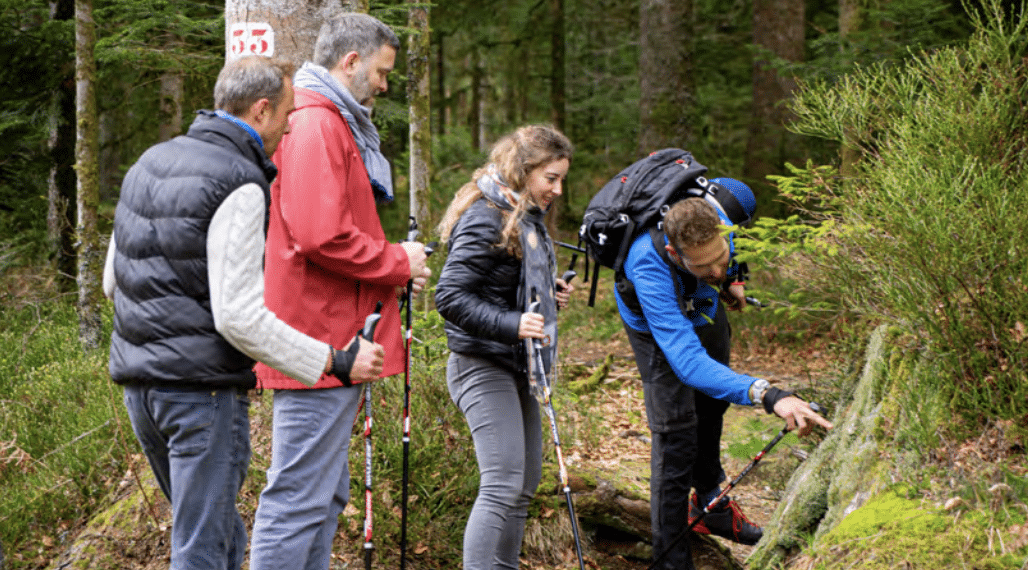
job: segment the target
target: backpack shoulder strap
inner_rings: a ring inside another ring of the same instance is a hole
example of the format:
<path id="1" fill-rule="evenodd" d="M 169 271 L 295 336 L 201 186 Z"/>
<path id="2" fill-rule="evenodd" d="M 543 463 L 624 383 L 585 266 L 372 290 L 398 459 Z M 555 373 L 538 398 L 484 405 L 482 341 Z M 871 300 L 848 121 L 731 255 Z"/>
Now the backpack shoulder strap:
<path id="1" fill-rule="evenodd" d="M 679 271 L 671 260 L 669 255 L 665 247 L 665 235 L 662 229 L 658 227 L 654 227 L 649 231 L 653 246 L 667 266 L 671 275 L 672 283 L 676 282 L 676 274 L 682 282 L 683 290 L 686 294 L 675 296 L 681 312 L 686 318 L 691 320 L 695 316 L 696 310 L 693 302 L 692 295 L 696 288 L 697 283 L 695 278 L 691 273 Z"/>

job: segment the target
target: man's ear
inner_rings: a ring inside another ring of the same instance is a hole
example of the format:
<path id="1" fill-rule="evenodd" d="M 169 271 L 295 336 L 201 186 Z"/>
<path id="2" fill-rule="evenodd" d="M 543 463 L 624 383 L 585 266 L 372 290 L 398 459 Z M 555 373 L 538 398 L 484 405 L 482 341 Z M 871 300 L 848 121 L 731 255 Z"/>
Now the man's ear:
<path id="1" fill-rule="evenodd" d="M 251 115 L 256 123 L 261 124 L 269 119 L 273 112 L 273 110 L 269 99 L 265 98 L 261 98 L 252 104 L 250 110 Z"/>
<path id="2" fill-rule="evenodd" d="M 355 73 L 360 63 L 360 57 L 357 51 L 350 51 L 343 56 L 340 61 L 339 66 L 344 71 L 349 74 Z"/>
<path id="3" fill-rule="evenodd" d="M 329 69 L 329 73 L 344 85 L 348 87 L 352 77 L 356 74 L 359 67 L 360 57 L 356 51 L 350 51 L 340 58 L 335 66 Z"/>
<path id="4" fill-rule="evenodd" d="M 273 111 L 269 99 L 263 98 L 253 102 L 244 115 L 238 117 L 260 133 L 265 124 L 270 121 Z"/>

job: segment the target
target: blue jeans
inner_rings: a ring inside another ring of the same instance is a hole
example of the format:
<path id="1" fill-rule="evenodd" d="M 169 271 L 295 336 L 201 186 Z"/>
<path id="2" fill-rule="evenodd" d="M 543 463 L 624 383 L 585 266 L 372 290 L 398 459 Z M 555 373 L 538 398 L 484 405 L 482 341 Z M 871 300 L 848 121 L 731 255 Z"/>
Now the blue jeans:
<path id="1" fill-rule="evenodd" d="M 730 403 L 715 399 L 686 385 L 678 378 L 650 333 L 636 331 L 626 325 L 625 329 L 643 382 L 647 418 L 652 434 L 651 457 L 651 527 L 654 558 L 669 549 L 660 569 L 689 570 L 694 569 L 688 537 L 671 546 L 673 542 L 688 526 L 689 492 L 693 488 L 702 493 L 713 489 L 726 479 L 720 460 L 720 443 L 724 414 Z M 719 305 L 713 324 L 695 329 L 696 333 L 710 357 L 727 366 L 730 359 L 730 326 L 723 306 Z"/>
<path id="2" fill-rule="evenodd" d="M 135 433 L 149 462 L 160 487 L 171 503 L 173 519 L 171 537 L 171 570 L 239 570 L 244 557 L 247 541 L 246 528 L 236 506 L 236 498 L 245 478 L 250 459 L 249 420 L 248 416 L 249 400 L 244 389 L 202 389 L 128 385 L 124 389 L 124 401 Z"/>
<path id="3" fill-rule="evenodd" d="M 518 569 L 528 504 L 538 488 L 541 478 L 542 431 L 539 404 L 529 392 L 527 379 L 492 361 L 466 354 L 451 353 L 447 366 L 447 384 L 452 399 L 466 417 L 474 442 L 480 477 L 479 491 L 466 526 L 463 544 L 463 570 Z"/>
<path id="4" fill-rule="evenodd" d="M 275 390 L 273 402 L 272 459 L 267 474 L 267 484 L 261 494 L 254 522 L 250 559 L 250 570 L 328 570 L 339 517 L 349 500 L 348 450 L 354 421 L 364 387 L 360 386 L 307 390 Z"/>

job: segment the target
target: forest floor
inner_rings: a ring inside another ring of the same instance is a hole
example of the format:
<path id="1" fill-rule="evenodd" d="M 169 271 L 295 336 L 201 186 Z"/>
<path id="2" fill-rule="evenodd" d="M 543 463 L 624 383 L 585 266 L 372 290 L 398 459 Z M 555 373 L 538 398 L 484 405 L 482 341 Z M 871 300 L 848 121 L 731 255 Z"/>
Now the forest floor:
<path id="1" fill-rule="evenodd" d="M 597 398 L 599 408 L 590 409 L 590 415 L 601 418 L 600 425 L 590 428 L 599 432 L 597 439 L 602 445 L 585 445 L 582 451 L 564 451 L 582 466 L 643 465 L 648 476 L 650 446 L 641 383 L 632 352 L 624 332 L 620 330 L 601 341 L 583 341 L 564 336 L 561 341 L 566 347 L 565 363 L 583 363 L 594 366 L 609 354 L 614 356 L 607 382 L 619 385 L 615 397 Z M 760 331 L 737 331 L 732 354 L 732 367 L 738 372 L 768 379 L 772 384 L 794 390 L 808 388 L 828 379 L 837 364 L 828 357 L 830 352 L 819 340 L 783 345 L 756 338 Z M 807 448 L 790 435 L 777 446 L 732 490 L 731 494 L 754 525 L 764 526 L 777 506 L 777 497 Z M 730 481 L 736 477 L 782 426 L 762 409 L 732 405 L 726 413 L 722 447 L 723 466 Z M 608 570 L 641 570 L 649 567 L 651 562 L 603 551 L 602 545 L 590 544 L 586 558 L 595 563 L 593 567 Z M 524 559 L 525 567 L 534 570 L 549 568 L 574 569 L 578 567 L 573 551 L 567 551 L 562 564 L 555 565 L 549 560 Z M 755 547 L 717 539 L 741 565 Z M 631 419 L 625 410 L 638 410 L 642 414 L 636 419 Z"/>
<path id="2" fill-rule="evenodd" d="M 579 397 L 574 405 L 558 396 L 555 400 L 563 441 L 563 447 L 569 474 L 597 469 L 636 480 L 644 493 L 648 490 L 650 433 L 646 425 L 641 382 L 627 338 L 619 323 L 610 324 L 611 313 L 595 309 L 561 336 L 562 367 L 557 372 L 557 385 L 589 375 L 605 362 L 610 367 L 600 387 Z M 773 384 L 801 390 L 826 380 L 835 368 L 820 340 L 777 342 L 762 328 L 735 327 L 732 360 L 734 370 L 767 379 Z M 790 435 L 767 456 L 731 493 L 754 524 L 766 525 L 777 505 L 776 499 L 807 447 Z M 723 440 L 723 466 L 729 479 L 734 478 L 781 427 L 780 421 L 756 408 L 731 406 L 726 414 Z M 531 520 L 523 548 L 522 568 L 526 570 L 573 570 L 579 568 L 569 530 L 561 537 L 533 531 Z M 132 553 L 125 552 L 123 569 L 162 570 L 168 565 L 168 525 L 164 523 L 152 531 L 131 533 Z M 587 568 L 610 570 L 642 570 L 648 568 L 649 560 L 628 555 L 628 547 L 597 540 L 583 529 Z M 330 570 L 364 568 L 363 553 L 359 543 L 339 538 Z M 258 433 L 268 428 L 270 406 L 255 404 L 251 411 L 253 453 L 270 456 L 269 437 Z M 741 566 L 754 548 L 719 539 Z M 157 520 L 168 521 L 167 501 L 156 495 L 150 507 Z M 246 487 L 237 500 L 242 505 L 256 505 L 258 489 Z M 548 429 L 544 429 L 544 461 L 553 463 L 553 448 Z M 133 455 L 134 472 L 150 475 L 142 455 Z M 392 566 L 392 556 L 378 549 L 376 567 Z M 361 517 L 352 503 L 344 514 L 353 522 Z M 126 477 L 118 489 L 133 487 L 135 482 Z M 407 566 L 413 570 L 427 567 L 414 560 Z M 544 513 L 544 517 L 566 517 L 566 512 Z M 460 544 L 448 545 L 459 559 Z M 249 524 L 253 508 L 244 508 Z M 68 529 L 70 537 L 78 534 L 75 529 Z"/>
<path id="3" fill-rule="evenodd" d="M 558 421 L 563 422 L 561 433 L 572 432 L 571 439 L 562 435 L 564 453 L 569 473 L 572 478 L 576 469 L 588 470 L 597 468 L 620 473 L 640 473 L 639 477 L 648 481 L 649 469 L 650 433 L 646 425 L 642 385 L 625 332 L 619 328 L 607 338 L 590 338 L 586 335 L 561 334 L 563 371 L 578 369 L 587 375 L 606 360 L 610 360 L 609 372 L 600 389 L 580 399 L 578 409 L 567 406 L 557 408 Z M 836 366 L 822 340 L 782 343 L 770 342 L 761 330 L 736 330 L 732 356 L 733 368 L 739 372 L 768 379 L 774 385 L 802 390 L 827 380 Z M 808 448 L 790 434 L 730 493 L 755 525 L 766 525 L 777 505 L 777 496 Z M 726 413 L 722 443 L 724 468 L 729 480 L 733 479 L 783 426 L 761 409 L 732 405 Z M 543 545 L 533 544 L 531 522 L 523 547 L 522 568 L 526 570 L 576 570 L 578 565 L 569 529 L 562 546 L 555 547 L 552 538 Z M 650 564 L 649 560 L 624 555 L 631 545 L 594 542 L 583 530 L 586 568 L 609 570 L 646 570 Z M 337 553 L 333 570 L 364 568 L 360 550 L 356 546 Z M 755 548 L 717 538 L 741 566 Z M 553 446 L 548 430 L 544 428 L 544 461 L 552 461 Z M 573 380 L 568 372 L 558 372 L 558 383 Z"/>

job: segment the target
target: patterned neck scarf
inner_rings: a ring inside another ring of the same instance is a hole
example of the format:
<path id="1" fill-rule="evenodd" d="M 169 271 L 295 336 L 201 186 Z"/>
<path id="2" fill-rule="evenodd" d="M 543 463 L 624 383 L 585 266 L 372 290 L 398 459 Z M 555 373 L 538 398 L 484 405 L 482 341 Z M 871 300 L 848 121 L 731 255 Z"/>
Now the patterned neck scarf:
<path id="1" fill-rule="evenodd" d="M 393 185 L 390 166 L 380 149 L 380 135 L 371 120 L 371 110 L 361 105 L 344 85 L 331 75 L 326 68 L 306 61 L 294 75 L 294 86 L 311 90 L 324 96 L 334 103 L 342 116 L 348 123 L 367 170 L 377 203 L 387 203 L 393 200 Z"/>
<path id="2" fill-rule="evenodd" d="M 544 222 L 545 213 L 536 206 L 527 206 L 520 222 L 520 240 L 522 255 L 522 264 L 518 295 L 520 310 L 527 311 L 533 301 L 532 292 L 536 294 L 539 305 L 537 312 L 544 316 L 544 331 L 547 337 L 540 352 L 543 361 L 544 373 L 548 375 L 553 368 L 552 364 L 557 354 L 557 314 L 555 294 L 556 262 L 552 243 L 548 235 Z M 495 165 L 490 163 L 486 173 L 475 182 L 485 197 L 502 210 L 514 212 L 521 197 L 504 182 Z M 524 339 L 524 343 L 528 357 L 531 383 L 535 384 L 536 362 L 534 347 L 530 339 Z"/>

